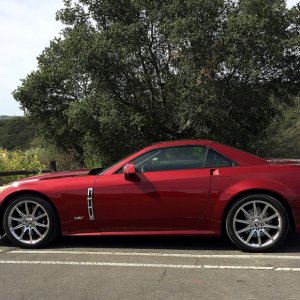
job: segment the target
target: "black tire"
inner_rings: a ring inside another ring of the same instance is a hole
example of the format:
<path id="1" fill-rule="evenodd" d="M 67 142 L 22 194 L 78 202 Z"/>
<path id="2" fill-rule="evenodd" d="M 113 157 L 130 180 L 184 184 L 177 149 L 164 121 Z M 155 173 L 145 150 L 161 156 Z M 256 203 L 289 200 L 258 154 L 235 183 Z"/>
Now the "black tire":
<path id="1" fill-rule="evenodd" d="M 3 226 L 9 240 L 16 245 L 23 248 L 37 248 L 44 247 L 55 239 L 59 232 L 59 221 L 56 213 L 51 204 L 41 197 L 30 194 L 25 194 L 17 197 L 9 204 L 4 213 L 3 220 Z"/>
<path id="2" fill-rule="evenodd" d="M 226 217 L 226 227 L 227 235 L 234 244 L 243 251 L 250 252 L 259 252 L 272 251 L 283 243 L 289 231 L 289 220 L 287 212 L 281 203 L 273 197 L 263 194 L 252 194 L 241 198 L 232 205 Z"/>

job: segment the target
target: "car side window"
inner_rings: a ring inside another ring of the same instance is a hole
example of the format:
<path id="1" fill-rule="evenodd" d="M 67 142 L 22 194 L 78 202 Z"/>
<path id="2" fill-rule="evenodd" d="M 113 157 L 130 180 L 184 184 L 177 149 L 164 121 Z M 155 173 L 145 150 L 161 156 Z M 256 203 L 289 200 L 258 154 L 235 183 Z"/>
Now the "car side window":
<path id="1" fill-rule="evenodd" d="M 223 167 L 227 167 L 234 166 L 234 163 L 230 160 L 217 152 L 211 149 L 209 149 L 207 154 L 205 164 L 205 168 Z"/>
<path id="2" fill-rule="evenodd" d="M 151 151 L 139 157 L 132 161 L 136 167 L 137 170 L 141 172 L 153 172 L 160 171 L 181 170 L 203 168 L 205 163 L 205 160 L 207 152 L 207 148 L 200 146 L 183 146 L 177 147 L 163 148 Z"/>

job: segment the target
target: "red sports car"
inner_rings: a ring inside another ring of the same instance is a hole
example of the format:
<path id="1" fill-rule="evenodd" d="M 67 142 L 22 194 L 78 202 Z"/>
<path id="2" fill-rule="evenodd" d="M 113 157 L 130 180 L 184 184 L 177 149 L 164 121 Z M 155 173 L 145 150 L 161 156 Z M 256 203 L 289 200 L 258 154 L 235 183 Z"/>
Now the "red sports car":
<path id="1" fill-rule="evenodd" d="M 225 232 L 235 245 L 245 251 L 263 251 L 272 250 L 284 241 L 290 227 L 300 233 L 300 166 L 285 163 L 272 162 L 224 145 L 212 141 L 198 140 L 188 140 L 159 143 L 148 147 L 124 159 L 107 169 L 100 171 L 63 172 L 33 177 L 17 181 L 0 188 L 0 208 L 1 234 L 5 233 L 14 244 L 28 248 L 42 247 L 49 243 L 60 233 L 64 235 L 175 235 L 218 236 Z"/>

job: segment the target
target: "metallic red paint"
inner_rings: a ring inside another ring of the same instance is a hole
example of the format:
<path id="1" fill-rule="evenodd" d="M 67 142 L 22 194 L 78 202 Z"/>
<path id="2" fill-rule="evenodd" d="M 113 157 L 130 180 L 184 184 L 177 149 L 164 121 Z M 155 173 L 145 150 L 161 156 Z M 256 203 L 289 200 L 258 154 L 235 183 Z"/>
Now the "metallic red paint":
<path id="1" fill-rule="evenodd" d="M 138 180 L 124 180 L 123 174 L 116 174 L 100 177 L 97 180 L 94 187 L 94 206 L 96 219 L 99 227 L 99 231 L 141 231 L 150 230 L 154 231 L 165 230 L 190 230 L 195 228 L 198 221 L 204 211 L 210 196 L 210 169 L 195 169 L 193 170 L 186 170 L 158 172 L 149 172 L 138 174 Z"/>
<path id="2" fill-rule="evenodd" d="M 300 232 L 300 167 L 292 165 L 274 165 L 265 160 L 233 148 L 212 141 L 194 140 L 162 142 L 148 147 L 130 156 L 98 175 L 88 175 L 88 171 L 81 171 L 60 173 L 38 176 L 16 182 L 0 193 L 0 209 L 1 217 L 7 204 L 17 195 L 28 193 L 34 193 L 42 196 L 54 205 L 59 217 L 63 235 L 165 235 L 220 235 L 224 214 L 231 203 L 237 200 L 239 195 L 258 191 L 273 195 L 286 206 L 295 225 L 296 232 Z M 121 174 L 115 173 L 139 156 L 154 149 L 190 145 L 199 145 L 213 149 L 235 162 L 235 166 L 213 169 L 209 168 L 169 171 L 137 173 L 135 177 L 128 180 Z M 93 188 L 93 211 L 95 219 L 91 220 L 88 209 L 87 192 L 89 188 Z"/>

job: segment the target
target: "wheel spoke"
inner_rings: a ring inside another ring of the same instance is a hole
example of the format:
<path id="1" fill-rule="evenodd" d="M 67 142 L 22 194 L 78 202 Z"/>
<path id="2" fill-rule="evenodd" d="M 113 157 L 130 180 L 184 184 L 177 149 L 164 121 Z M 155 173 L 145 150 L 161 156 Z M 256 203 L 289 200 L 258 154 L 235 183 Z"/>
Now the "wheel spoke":
<path id="1" fill-rule="evenodd" d="M 45 213 L 41 215 L 36 217 L 35 220 L 38 220 L 42 218 L 47 216 L 47 214 Z"/>
<path id="2" fill-rule="evenodd" d="M 266 204 L 264 208 L 259 217 L 261 217 L 263 219 L 264 216 L 266 212 L 269 207 L 269 204 Z"/>
<path id="3" fill-rule="evenodd" d="M 46 224 L 39 223 L 35 223 L 35 226 L 43 227 L 44 228 L 48 228 L 48 225 Z"/>
<path id="4" fill-rule="evenodd" d="M 250 223 L 249 220 L 235 219 L 235 222 L 246 224 L 249 224 Z"/>
<path id="5" fill-rule="evenodd" d="M 264 219 L 263 220 L 264 223 L 273 219 L 276 217 L 278 217 L 278 213 L 277 213 L 273 214 L 273 215 L 268 217 Z"/>
<path id="6" fill-rule="evenodd" d="M 13 231 L 14 231 L 23 227 L 24 227 L 26 226 L 22 223 L 12 228 L 9 229 Z"/>
<path id="7" fill-rule="evenodd" d="M 20 216 L 25 217 L 27 216 L 17 207 L 15 207 L 16 210 Z"/>
<path id="8" fill-rule="evenodd" d="M 248 236 L 247 240 L 244 242 L 248 243 L 252 237 L 255 231 L 256 230 L 252 229 Z"/>
<path id="9" fill-rule="evenodd" d="M 269 231 L 266 231 L 263 227 L 262 231 L 269 239 L 273 241 L 275 239 L 267 232 Z"/>
<path id="10" fill-rule="evenodd" d="M 21 218 L 17 218 L 9 216 L 9 219 L 14 221 L 21 222 L 22 222 L 23 219 Z"/>
<path id="11" fill-rule="evenodd" d="M 30 242 L 31 245 L 33 241 L 32 233 L 32 229 L 30 228 L 29 227 L 28 231 Z"/>
<path id="12" fill-rule="evenodd" d="M 28 228 L 24 227 L 22 232 L 20 236 L 18 238 L 19 240 L 22 239 L 27 229 Z"/>
<path id="13" fill-rule="evenodd" d="M 254 217 L 257 217 L 258 215 L 256 203 L 254 200 L 253 205 L 253 211 Z"/>
<path id="14" fill-rule="evenodd" d="M 278 229 L 276 230 L 280 229 L 280 226 L 275 225 L 265 224 L 264 227 L 267 228 L 265 227 L 273 229 Z"/>
<path id="15" fill-rule="evenodd" d="M 258 242 L 259 246 L 263 245 L 262 244 L 260 233 L 258 230 L 257 234 Z"/>
<path id="16" fill-rule="evenodd" d="M 40 205 L 36 205 L 33 210 L 31 215 L 33 216 L 31 217 L 34 217 L 36 212 L 37 212 L 37 210 L 39 206 Z"/>
<path id="17" fill-rule="evenodd" d="M 44 237 L 43 236 L 40 232 L 36 227 L 32 227 L 32 228 L 40 237 Z"/>
<path id="18" fill-rule="evenodd" d="M 250 226 L 246 226 L 246 227 L 236 232 L 239 234 L 244 232 L 252 228 Z"/>
<path id="19" fill-rule="evenodd" d="M 253 217 L 254 216 L 251 216 L 244 208 L 240 209 L 244 212 L 245 216 L 249 218 L 249 219 Z"/>
<path id="20" fill-rule="evenodd" d="M 30 215 L 28 205 L 28 201 L 25 201 L 25 207 L 26 215 L 29 216 Z"/>

